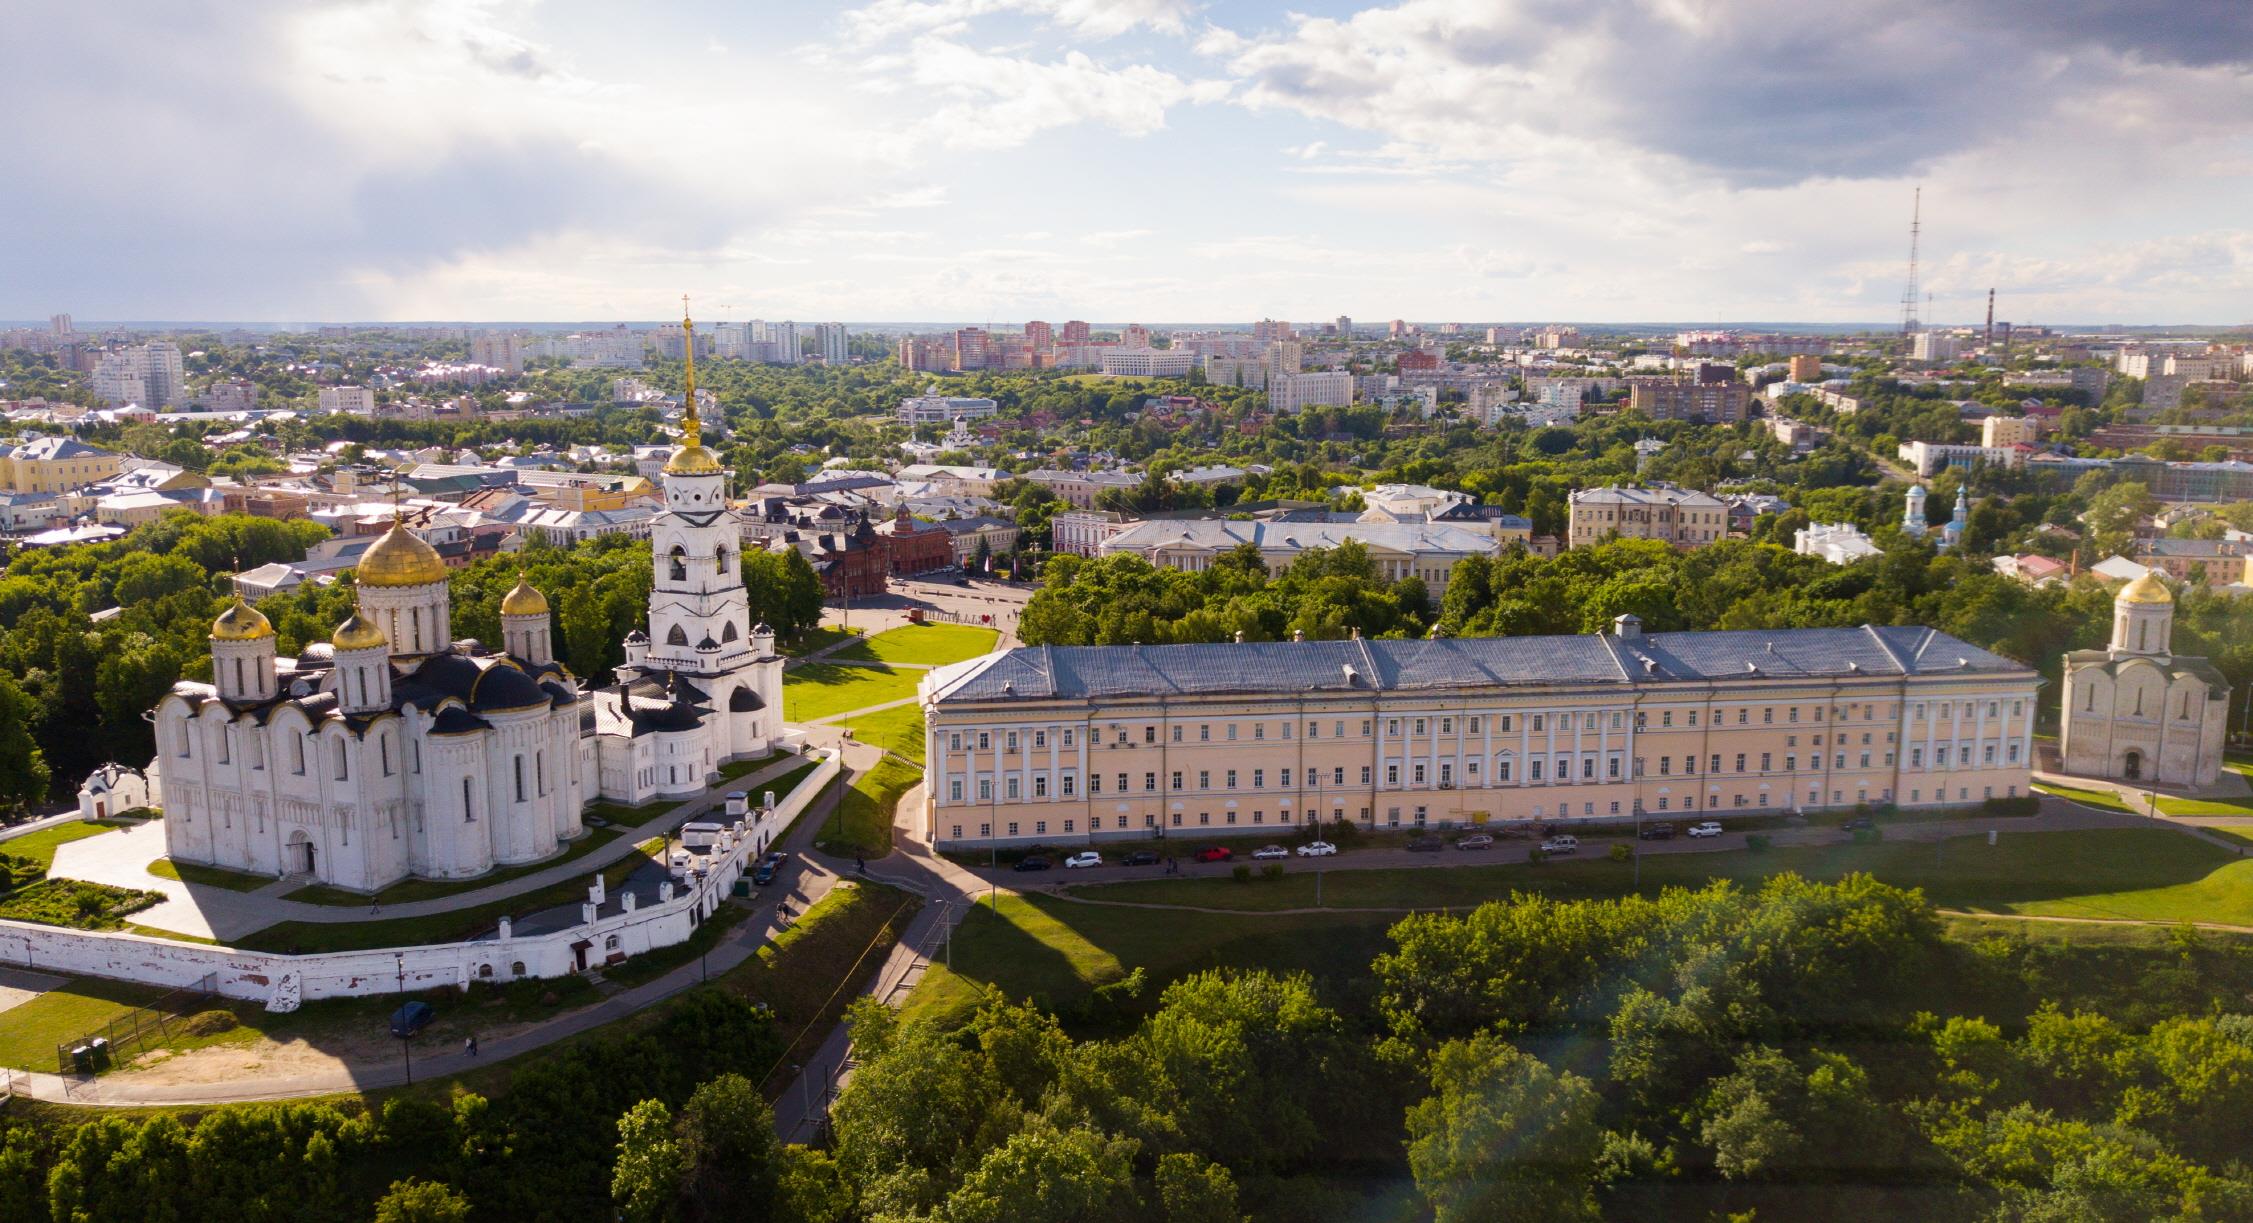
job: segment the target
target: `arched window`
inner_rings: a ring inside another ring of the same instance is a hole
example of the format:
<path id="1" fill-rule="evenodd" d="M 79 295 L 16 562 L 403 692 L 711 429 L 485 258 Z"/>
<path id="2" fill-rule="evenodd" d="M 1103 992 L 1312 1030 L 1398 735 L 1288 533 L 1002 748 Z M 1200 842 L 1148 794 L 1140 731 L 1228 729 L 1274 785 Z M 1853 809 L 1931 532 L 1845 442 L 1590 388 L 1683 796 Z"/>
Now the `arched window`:
<path id="1" fill-rule="evenodd" d="M 724 626 L 722 637 L 722 642 L 732 642 L 738 640 L 739 635 L 735 623 L 731 621 Z"/>
<path id="2" fill-rule="evenodd" d="M 342 781 L 349 779 L 348 753 L 347 742 L 340 737 L 336 742 L 336 780 Z"/>
<path id="3" fill-rule="evenodd" d="M 479 979 L 490 979 L 493 975 L 493 969 L 491 963 L 479 964 L 477 975 Z"/>
<path id="4" fill-rule="evenodd" d="M 686 646 L 687 638 L 682 626 L 676 624 L 669 631 L 667 637 L 667 645 Z"/>
<path id="5" fill-rule="evenodd" d="M 686 557 L 685 550 L 679 545 L 675 545 L 669 555 L 669 564 L 670 580 L 678 583 L 686 580 Z"/>
<path id="6" fill-rule="evenodd" d="M 410 649 L 417 653 L 421 653 L 422 633 L 419 607 L 410 608 L 411 643 Z"/>
<path id="7" fill-rule="evenodd" d="M 521 978 L 526 975 L 527 971 L 526 966 L 523 961 L 515 961 L 512 965 L 512 976 Z"/>
<path id="8" fill-rule="evenodd" d="M 473 784 L 470 778 L 465 777 L 462 782 L 463 806 L 465 822 L 475 822 L 473 794 Z"/>
<path id="9" fill-rule="evenodd" d="M 715 550 L 715 574 L 725 576 L 728 570 L 728 551 L 724 543 Z"/>

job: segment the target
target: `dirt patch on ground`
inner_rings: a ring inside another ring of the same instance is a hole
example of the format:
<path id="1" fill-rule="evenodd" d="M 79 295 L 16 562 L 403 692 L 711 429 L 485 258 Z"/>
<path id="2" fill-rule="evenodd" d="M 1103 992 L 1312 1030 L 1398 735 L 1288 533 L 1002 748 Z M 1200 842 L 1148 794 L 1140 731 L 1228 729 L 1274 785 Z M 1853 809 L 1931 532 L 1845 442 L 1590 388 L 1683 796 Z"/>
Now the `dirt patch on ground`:
<path id="1" fill-rule="evenodd" d="M 348 1067 L 351 1063 L 331 1052 L 318 1049 L 302 1041 L 282 1043 L 261 1040 L 249 1044 L 209 1046 L 174 1056 L 158 1050 L 135 1059 L 134 1068 L 117 1076 L 135 1083 L 162 1086 L 243 1083 L 251 1080 L 285 1078 L 303 1074 L 314 1074 Z"/>

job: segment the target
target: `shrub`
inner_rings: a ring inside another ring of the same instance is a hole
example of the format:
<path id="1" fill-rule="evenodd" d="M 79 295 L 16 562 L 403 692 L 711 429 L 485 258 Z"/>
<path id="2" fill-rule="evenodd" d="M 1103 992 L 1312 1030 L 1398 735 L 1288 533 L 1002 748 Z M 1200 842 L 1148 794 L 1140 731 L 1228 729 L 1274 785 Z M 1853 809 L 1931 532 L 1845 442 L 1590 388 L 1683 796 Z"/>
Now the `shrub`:
<path id="1" fill-rule="evenodd" d="M 1274 881 L 1279 881 L 1284 877 L 1285 869 L 1282 863 L 1276 862 L 1269 862 L 1262 865 L 1260 873 L 1263 879 Z"/>
<path id="2" fill-rule="evenodd" d="M 2031 794 L 2025 796 L 1988 798 L 1982 802 L 1981 809 L 1990 814 L 2010 816 L 2029 816 L 2038 813 L 2040 805 L 2039 796 Z"/>
<path id="3" fill-rule="evenodd" d="M 1880 843 L 1883 838 L 1882 830 L 1876 827 L 1871 827 L 1864 829 L 1857 829 L 1853 834 L 1853 843 L 1863 845 Z"/>
<path id="4" fill-rule="evenodd" d="M 1340 819 L 1321 826 L 1322 839 L 1343 849 L 1359 844 L 1364 837 L 1364 828 L 1354 821 Z"/>
<path id="5" fill-rule="evenodd" d="M 1240 883 L 1249 883 L 1252 878 L 1252 871 L 1249 864 L 1238 863 L 1232 867 L 1231 875 L 1234 881 Z"/>
<path id="6" fill-rule="evenodd" d="M 1762 833 L 1754 833 L 1746 835 L 1746 849 L 1757 852 L 1768 850 L 1772 844 L 1772 839 L 1769 835 Z"/>
<path id="7" fill-rule="evenodd" d="M 1608 855 L 1613 862 L 1624 863 L 1632 859 L 1634 852 L 1630 846 L 1624 843 L 1615 843 L 1609 847 Z"/>
<path id="8" fill-rule="evenodd" d="M 1529 865 L 1538 865 L 1546 860 L 1548 854 L 1537 846 L 1528 850 L 1527 861 Z"/>
<path id="9" fill-rule="evenodd" d="M 193 1014 L 183 1021 L 184 1030 L 195 1036 L 212 1036 L 237 1028 L 239 1021 L 231 1011 L 221 1009 L 210 1009 Z"/>

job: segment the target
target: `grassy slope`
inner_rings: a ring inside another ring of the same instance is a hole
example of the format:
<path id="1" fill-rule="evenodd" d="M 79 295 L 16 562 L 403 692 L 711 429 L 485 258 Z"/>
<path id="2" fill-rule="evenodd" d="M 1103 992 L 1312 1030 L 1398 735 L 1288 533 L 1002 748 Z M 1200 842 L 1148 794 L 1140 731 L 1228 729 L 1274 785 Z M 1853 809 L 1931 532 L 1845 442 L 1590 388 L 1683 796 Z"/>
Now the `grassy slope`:
<path id="1" fill-rule="evenodd" d="M 0 852 L 36 861 L 51 869 L 55 851 L 60 845 L 131 825 L 112 821 L 97 822 L 70 821 L 0 842 Z"/>
<path id="2" fill-rule="evenodd" d="M 1976 912 L 2253 923 L 2253 861 L 2244 861 L 2199 840 L 2170 830 L 2153 828 L 2004 834 L 1992 849 L 1979 837 L 1959 837 L 1938 845 L 1904 841 L 1772 850 L 1765 853 L 1652 854 L 1642 860 L 1644 891 L 1667 886 L 1699 886 L 1718 877 L 1749 883 L 1784 870 L 1827 880 L 1860 870 L 1904 886 L 1922 887 L 1936 905 Z M 1443 869 L 1349 870 L 1326 872 L 1321 886 L 1324 906 L 1407 909 L 1474 905 L 1519 890 L 1568 898 L 1625 894 L 1633 888 L 1632 866 L 1594 857 L 1553 861 L 1536 867 L 1521 864 Z M 1159 879 L 1078 889 L 1088 899 L 1195 905 L 1249 912 L 1313 906 L 1315 886 L 1312 874 L 1293 874 L 1279 881 Z"/>
<path id="3" fill-rule="evenodd" d="M 785 721 L 801 722 L 913 697 L 923 672 L 901 672 L 879 666 L 842 666 L 825 663 L 817 663 L 792 669 L 785 673 Z"/>
<path id="4" fill-rule="evenodd" d="M 941 665 L 965 660 L 990 652 L 998 638 L 997 630 L 970 625 L 928 624 L 901 626 L 842 649 L 829 657 L 842 660 L 929 665 Z"/>
<path id="5" fill-rule="evenodd" d="M 834 852 L 861 852 L 875 857 L 890 852 L 892 827 L 900 797 L 922 779 L 920 770 L 887 757 L 873 768 L 853 778 L 851 785 L 820 831 L 817 840 Z"/>
<path id="6" fill-rule="evenodd" d="M 905 705 L 851 718 L 844 724 L 859 741 L 883 748 L 919 764 L 925 761 L 925 721 L 922 709 L 917 705 Z"/>

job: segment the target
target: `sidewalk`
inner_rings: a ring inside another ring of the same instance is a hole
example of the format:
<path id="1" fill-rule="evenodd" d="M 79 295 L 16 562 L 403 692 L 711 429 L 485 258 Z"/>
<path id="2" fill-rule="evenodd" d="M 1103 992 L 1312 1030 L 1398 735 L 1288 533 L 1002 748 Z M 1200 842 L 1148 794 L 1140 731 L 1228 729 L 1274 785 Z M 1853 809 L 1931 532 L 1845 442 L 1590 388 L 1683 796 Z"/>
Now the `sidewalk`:
<path id="1" fill-rule="evenodd" d="M 829 786 L 802 811 L 778 845 L 794 852 L 794 864 L 784 888 L 773 889 L 758 901 L 759 915 L 721 936 L 704 958 L 584 1008 L 560 1015 L 521 1032 L 481 1042 L 481 1056 L 471 1057 L 456 1049 L 415 1057 L 414 1081 L 425 1082 L 462 1073 L 527 1053 L 622 1019 L 743 964 L 782 929 L 778 902 L 787 901 L 793 913 L 801 915 L 835 886 L 839 873 L 802 853 L 837 800 L 838 786 Z M 210 1084 L 155 1085 L 136 1083 L 129 1073 L 83 1080 L 50 1073 L 17 1072 L 17 1093 L 57 1103 L 120 1106 L 238 1103 L 367 1091 L 405 1085 L 404 1059 L 388 1058 L 381 1061 L 350 1063 L 326 1071 L 266 1079 L 221 1087 Z"/>
<path id="2" fill-rule="evenodd" d="M 756 772 L 712 785 L 584 855 L 504 882 L 441 898 L 387 905 L 374 912 L 365 904 L 323 905 L 282 899 L 280 895 L 304 885 L 303 880 L 282 880 L 246 893 L 149 876 L 146 865 L 165 853 L 162 821 L 64 844 L 58 848 L 52 874 L 122 887 L 162 891 L 169 900 L 134 916 L 137 924 L 226 942 L 282 921 L 328 924 L 419 917 L 474 907 L 592 875 L 630 855 L 641 841 L 667 832 L 724 802 L 728 792 L 751 791 L 807 762 L 800 756 L 786 755 Z"/>

